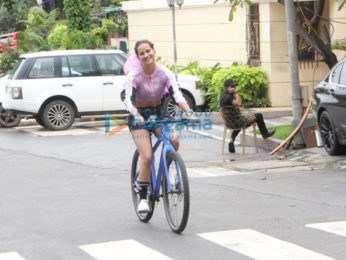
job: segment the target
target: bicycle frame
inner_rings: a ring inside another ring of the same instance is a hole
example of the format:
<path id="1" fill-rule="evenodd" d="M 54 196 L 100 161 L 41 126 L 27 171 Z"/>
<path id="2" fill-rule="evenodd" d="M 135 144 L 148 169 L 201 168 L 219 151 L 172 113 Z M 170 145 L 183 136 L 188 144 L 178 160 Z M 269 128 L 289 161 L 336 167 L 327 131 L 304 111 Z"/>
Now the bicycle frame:
<path id="1" fill-rule="evenodd" d="M 175 150 L 172 145 L 170 135 L 170 129 L 166 124 L 163 128 L 162 134 L 158 138 L 158 139 L 152 149 L 153 153 L 153 157 L 151 165 L 151 175 L 154 195 L 154 199 L 157 199 L 161 197 L 160 190 L 162 175 L 164 169 L 165 171 L 168 189 L 169 192 L 171 192 L 170 181 L 168 173 L 167 161 L 166 158 L 168 153 Z M 155 158 L 154 154 L 162 142 L 163 142 L 160 158 L 159 166 L 158 171 L 156 176 L 155 163 Z M 177 173 L 178 177 L 178 181 L 181 182 L 181 176 L 179 168 L 176 162 Z M 136 179 L 135 184 L 138 189 L 139 187 L 137 180 L 139 173 L 138 171 L 136 174 Z"/>

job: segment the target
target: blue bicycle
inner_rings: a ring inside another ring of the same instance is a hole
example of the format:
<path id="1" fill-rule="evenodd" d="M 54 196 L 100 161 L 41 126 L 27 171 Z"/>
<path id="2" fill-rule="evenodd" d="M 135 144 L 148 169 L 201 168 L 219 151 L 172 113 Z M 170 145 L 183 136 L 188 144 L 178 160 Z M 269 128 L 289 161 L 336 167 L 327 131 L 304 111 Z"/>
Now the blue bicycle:
<path id="1" fill-rule="evenodd" d="M 131 186 L 133 201 L 136 213 L 140 221 L 147 222 L 152 218 L 154 212 L 155 202 L 159 201 L 162 196 L 167 220 L 169 225 L 173 232 L 180 233 L 184 230 L 188 222 L 190 203 L 189 184 L 185 165 L 183 159 L 173 148 L 170 138 L 170 130 L 167 124 L 163 125 L 162 133 L 153 147 L 153 158 L 151 166 L 151 175 L 150 184 L 148 190 L 148 196 L 150 211 L 147 213 L 138 213 L 137 210 L 138 203 L 140 202 L 139 187 L 137 180 L 139 174 L 140 158 L 138 150 L 136 150 L 133 156 L 131 174 Z M 163 142 L 158 170 L 158 171 L 155 170 L 155 152 L 161 144 Z M 181 119 L 170 119 L 169 123 L 186 122 L 189 120 Z M 162 194 L 160 189 L 162 185 Z"/>

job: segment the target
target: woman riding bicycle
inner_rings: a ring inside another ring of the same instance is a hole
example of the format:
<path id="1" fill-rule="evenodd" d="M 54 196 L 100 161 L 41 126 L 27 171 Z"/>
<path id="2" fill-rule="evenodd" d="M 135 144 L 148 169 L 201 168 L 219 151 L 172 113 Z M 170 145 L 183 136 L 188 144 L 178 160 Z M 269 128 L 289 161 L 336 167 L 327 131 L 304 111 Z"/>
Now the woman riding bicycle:
<path id="1" fill-rule="evenodd" d="M 151 116 L 155 115 L 162 118 L 163 115 L 167 115 L 167 111 L 163 111 L 162 106 L 162 100 L 167 94 L 171 94 L 172 97 L 181 109 L 192 118 L 192 113 L 180 90 L 177 82 L 174 73 L 164 66 L 155 62 L 155 51 L 153 43 L 147 40 L 136 41 L 135 50 L 136 55 L 130 57 L 126 63 L 124 69 L 126 74 L 125 89 L 122 95 L 127 111 L 129 111 L 129 118 L 128 123 L 133 139 L 141 158 L 141 163 L 139 172 L 138 183 L 140 187 L 140 202 L 137 209 L 138 213 L 146 213 L 150 210 L 147 198 L 147 192 L 150 180 L 151 164 L 153 155 L 149 131 L 153 131 L 157 137 L 162 133 L 161 129 L 154 124 L 154 129 L 148 129 L 144 123 Z M 179 144 L 179 140 L 173 132 L 171 134 L 173 149 L 178 150 Z"/>

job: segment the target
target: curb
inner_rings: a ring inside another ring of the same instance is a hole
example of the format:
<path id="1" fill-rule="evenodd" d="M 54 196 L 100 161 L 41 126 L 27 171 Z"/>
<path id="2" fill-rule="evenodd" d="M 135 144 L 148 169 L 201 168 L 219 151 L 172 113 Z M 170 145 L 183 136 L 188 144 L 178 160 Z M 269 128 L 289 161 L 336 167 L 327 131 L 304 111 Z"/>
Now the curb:
<path id="1" fill-rule="evenodd" d="M 270 151 L 274 150 L 275 148 L 281 144 L 283 140 L 278 139 L 270 137 L 264 140 L 260 134 L 257 134 L 258 147 L 265 150 Z M 255 143 L 254 136 L 253 134 L 247 133 L 246 136 L 246 146 L 250 146 L 255 147 Z M 237 138 L 238 139 L 239 137 L 239 143 L 242 144 L 242 134 L 241 132 Z"/>

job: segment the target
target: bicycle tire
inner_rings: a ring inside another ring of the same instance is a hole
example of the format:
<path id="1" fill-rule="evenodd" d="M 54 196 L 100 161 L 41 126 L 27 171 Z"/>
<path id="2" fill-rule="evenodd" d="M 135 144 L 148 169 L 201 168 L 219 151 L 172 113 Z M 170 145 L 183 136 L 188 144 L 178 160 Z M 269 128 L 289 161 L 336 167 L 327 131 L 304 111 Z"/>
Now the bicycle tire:
<path id="1" fill-rule="evenodd" d="M 140 200 L 139 193 L 139 192 L 135 184 L 134 185 L 134 180 L 137 172 L 139 168 L 140 161 L 139 158 L 139 154 L 138 150 L 136 150 L 133 156 L 132 162 L 131 173 L 131 190 L 133 202 L 136 214 L 139 220 L 146 223 L 150 220 L 153 215 L 155 202 L 153 198 L 152 199 L 153 189 L 152 183 L 150 177 L 149 194 L 149 198 L 148 196 L 150 211 L 147 213 L 138 213 L 137 210 L 138 204 Z"/>
<path id="2" fill-rule="evenodd" d="M 189 185 L 188 180 L 185 164 L 181 156 L 176 152 L 171 152 L 167 154 L 167 160 L 168 174 L 170 179 L 171 193 L 169 191 L 167 183 L 166 174 L 164 174 L 163 179 L 162 187 L 163 197 L 164 206 L 167 220 L 169 225 L 173 232 L 177 233 L 181 233 L 185 228 L 187 224 L 189 215 L 190 203 Z M 179 182 L 176 168 L 177 164 L 179 169 L 181 177 L 182 185 Z"/>

